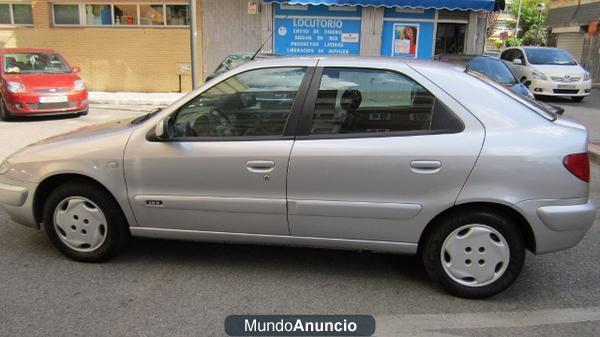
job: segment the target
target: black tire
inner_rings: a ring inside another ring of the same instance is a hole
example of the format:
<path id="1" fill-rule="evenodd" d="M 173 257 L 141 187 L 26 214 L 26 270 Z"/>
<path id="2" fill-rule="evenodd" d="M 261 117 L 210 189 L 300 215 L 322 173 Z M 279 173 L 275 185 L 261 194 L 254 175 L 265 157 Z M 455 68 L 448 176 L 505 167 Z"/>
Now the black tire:
<path id="1" fill-rule="evenodd" d="M 80 112 L 79 115 L 82 116 L 88 115 L 89 109 L 87 109 L 85 110 Z"/>
<path id="2" fill-rule="evenodd" d="M 571 97 L 571 100 L 575 102 L 582 102 L 584 98 L 584 96 L 577 96 L 575 97 Z"/>
<path id="3" fill-rule="evenodd" d="M 78 180 L 61 184 L 51 192 L 45 202 L 43 212 L 43 219 L 44 227 L 49 239 L 58 250 L 66 256 L 74 260 L 84 262 L 100 262 L 105 261 L 116 255 L 125 245 L 130 237 L 127 221 L 122 212 L 120 207 L 112 197 L 108 193 L 97 186 L 85 181 Z M 74 249 L 65 244 L 58 236 L 57 230 L 54 225 L 54 212 L 61 202 L 70 197 L 82 197 L 88 199 L 98 206 L 106 218 L 106 237 L 101 245 L 93 251 L 85 252 L 81 252 Z"/>
<path id="4" fill-rule="evenodd" d="M 6 106 L 3 98 L 0 98 L 0 119 L 3 121 L 11 121 L 14 119 L 13 117 L 8 110 Z"/>
<path id="5" fill-rule="evenodd" d="M 421 254 L 425 269 L 432 280 L 438 283 L 448 292 L 459 297 L 474 299 L 490 297 L 506 289 L 516 280 L 520 273 L 525 259 L 525 246 L 523 235 L 512 220 L 503 214 L 484 208 L 477 208 L 466 211 L 456 212 L 438 221 L 424 239 Z M 492 283 L 481 286 L 467 286 L 459 283 L 452 279 L 444 269 L 441 254 L 443 243 L 450 234 L 459 228 L 469 224 L 483 224 L 496 230 L 504 237 L 509 248 L 510 256 L 508 266 L 502 275 Z"/>

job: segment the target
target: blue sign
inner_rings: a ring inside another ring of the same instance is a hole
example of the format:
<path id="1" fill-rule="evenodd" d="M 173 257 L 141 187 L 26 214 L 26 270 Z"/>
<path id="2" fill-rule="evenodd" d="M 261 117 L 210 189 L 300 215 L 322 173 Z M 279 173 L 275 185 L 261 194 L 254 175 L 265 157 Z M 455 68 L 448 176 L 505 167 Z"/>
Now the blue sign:
<path id="1" fill-rule="evenodd" d="M 434 24 L 435 10 L 425 10 L 400 8 L 392 9 L 386 8 L 384 15 L 384 19 L 382 35 L 381 55 L 385 56 L 426 59 L 431 59 L 432 57 L 434 38 L 433 34 L 434 28 Z"/>
<path id="2" fill-rule="evenodd" d="M 283 55 L 356 55 L 360 54 L 361 7 L 336 7 L 303 5 L 298 6 L 288 5 L 277 5 L 275 13 L 275 29 L 274 33 L 275 53 Z"/>

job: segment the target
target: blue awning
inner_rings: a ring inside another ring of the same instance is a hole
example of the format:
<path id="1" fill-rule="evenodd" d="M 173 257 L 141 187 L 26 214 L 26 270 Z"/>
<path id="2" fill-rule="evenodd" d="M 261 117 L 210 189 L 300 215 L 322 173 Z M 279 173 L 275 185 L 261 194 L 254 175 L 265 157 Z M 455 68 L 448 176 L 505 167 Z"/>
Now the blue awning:
<path id="1" fill-rule="evenodd" d="M 494 11 L 495 0 L 262 0 L 266 3 L 294 4 L 303 5 L 344 5 L 370 7 L 385 7 L 390 8 L 395 7 L 412 8 L 435 9 L 460 10 L 479 10 Z"/>

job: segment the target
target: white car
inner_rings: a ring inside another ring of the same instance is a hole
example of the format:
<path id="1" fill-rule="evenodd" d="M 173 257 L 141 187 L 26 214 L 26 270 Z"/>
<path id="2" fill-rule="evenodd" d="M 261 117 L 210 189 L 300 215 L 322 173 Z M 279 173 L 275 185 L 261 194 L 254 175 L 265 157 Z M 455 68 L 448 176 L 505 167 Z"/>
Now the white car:
<path id="1" fill-rule="evenodd" d="M 517 78 L 522 82 L 527 83 L 531 92 L 537 96 L 558 96 L 569 97 L 574 101 L 578 102 L 582 101 L 584 97 L 590 94 L 592 85 L 590 73 L 583 69 L 571 55 L 564 50 L 559 48 L 537 47 L 517 47 L 513 48 L 509 48 L 503 51 L 500 58 L 505 60 Z"/>

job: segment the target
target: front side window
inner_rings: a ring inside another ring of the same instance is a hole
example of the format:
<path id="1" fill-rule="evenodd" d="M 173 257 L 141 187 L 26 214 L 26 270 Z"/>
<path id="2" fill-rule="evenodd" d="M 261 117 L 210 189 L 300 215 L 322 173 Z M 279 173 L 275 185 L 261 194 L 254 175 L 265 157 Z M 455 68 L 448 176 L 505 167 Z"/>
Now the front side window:
<path id="1" fill-rule="evenodd" d="M 47 53 L 43 53 L 12 53 L 4 55 L 4 73 L 23 74 L 56 73 L 67 73 L 71 71 L 70 69 L 64 61 L 58 54 Z"/>
<path id="2" fill-rule="evenodd" d="M 288 118 L 291 112 L 293 103 L 305 74 L 307 68 L 299 67 L 286 67 L 284 68 L 271 68 L 252 70 L 233 76 L 214 86 L 193 99 L 180 108 L 171 122 L 173 137 L 237 137 L 260 136 L 282 136 Z"/>
<path id="3" fill-rule="evenodd" d="M 32 5 L 30 4 L 0 4 L 0 24 L 28 25 L 33 25 Z"/>
<path id="4" fill-rule="evenodd" d="M 462 129 L 462 123 L 451 113 L 430 93 L 420 85 L 411 79 L 395 72 L 383 70 L 343 68 L 326 68 L 323 72 L 312 119 L 311 134 L 359 134 L 416 131 L 456 130 Z"/>

